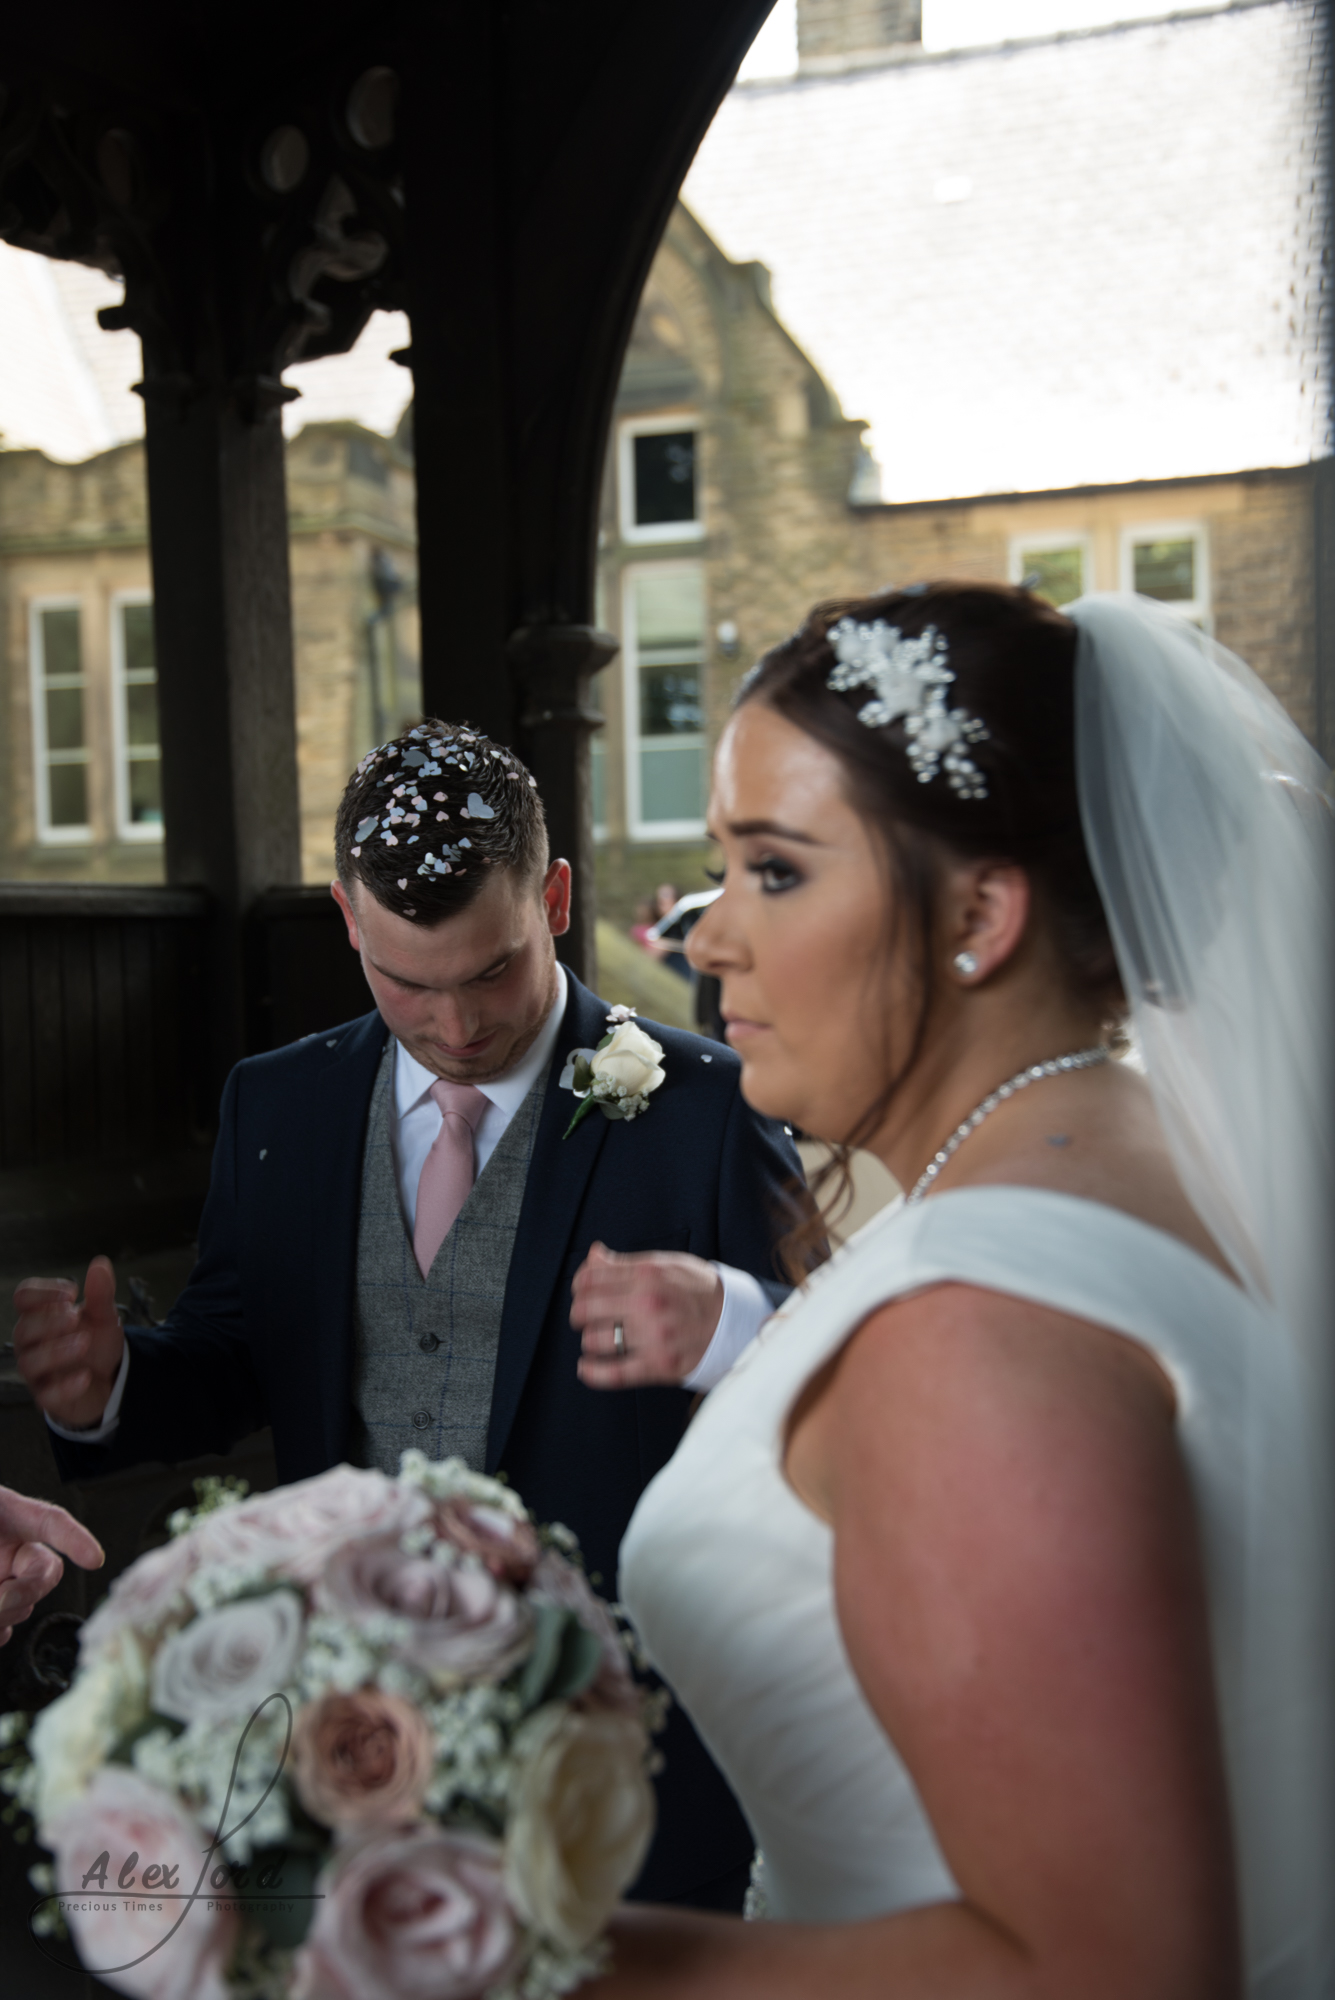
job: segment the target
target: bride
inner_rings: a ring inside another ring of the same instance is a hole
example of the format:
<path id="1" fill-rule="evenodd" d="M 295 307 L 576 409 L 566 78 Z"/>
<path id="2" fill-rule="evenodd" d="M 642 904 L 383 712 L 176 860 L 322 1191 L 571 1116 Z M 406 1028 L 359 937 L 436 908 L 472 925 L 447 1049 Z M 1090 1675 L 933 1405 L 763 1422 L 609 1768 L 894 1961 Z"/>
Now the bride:
<path id="1" fill-rule="evenodd" d="M 724 890 L 691 935 L 691 960 L 718 979 L 749 1102 L 832 1143 L 870 1147 L 908 1192 L 809 1278 L 703 1410 L 640 1506 L 623 1547 L 622 1592 L 652 1656 L 735 1788 L 758 1839 L 757 1922 L 628 1909 L 598 2000 L 772 2000 L 817 1994 L 1029 2000 L 1313 2000 L 1330 1992 L 1326 1587 L 1316 1446 L 1322 1442 L 1329 1168 L 1324 1080 L 1328 804 L 1325 769 L 1243 664 L 1145 599 L 1091 596 L 1062 615 L 1020 589 L 944 583 L 818 610 L 750 676 L 719 751 L 710 820 L 726 862 Z"/>

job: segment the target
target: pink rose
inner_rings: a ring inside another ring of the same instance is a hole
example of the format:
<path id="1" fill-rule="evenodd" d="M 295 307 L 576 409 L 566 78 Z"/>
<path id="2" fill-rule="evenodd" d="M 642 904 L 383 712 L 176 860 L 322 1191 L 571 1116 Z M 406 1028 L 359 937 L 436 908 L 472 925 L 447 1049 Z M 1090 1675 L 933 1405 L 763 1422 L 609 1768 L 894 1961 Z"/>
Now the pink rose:
<path id="1" fill-rule="evenodd" d="M 419 1489 L 401 1485 L 379 1471 L 340 1465 L 321 1475 L 224 1508 L 206 1518 L 188 1538 L 197 1544 L 199 1561 L 258 1566 L 304 1584 L 317 1577 L 331 1553 L 350 1537 L 384 1532 L 398 1534 L 429 1519 L 431 1504 Z"/>
<path id="2" fill-rule="evenodd" d="M 550 1549 L 543 1553 L 533 1575 L 529 1591 L 533 1602 L 549 1601 L 573 1611 L 583 1625 L 599 1640 L 601 1658 L 596 1676 L 579 1698 L 582 1707 L 610 1709 L 637 1716 L 640 1711 L 640 1695 L 632 1676 L 626 1649 L 606 1604 L 592 1589 L 581 1571 Z"/>
<path id="3" fill-rule="evenodd" d="M 173 1611 L 200 1559 L 192 1537 L 181 1537 L 140 1557 L 115 1580 L 107 1597 L 83 1625 L 80 1635 L 80 1655 L 85 1662 L 113 1635 L 127 1625 L 146 1631 L 160 1626 Z"/>
<path id="4" fill-rule="evenodd" d="M 236 1926 L 235 1915 L 210 1896 L 207 1880 L 197 1901 L 178 1900 L 195 1889 L 205 1860 L 208 1838 L 173 1798 L 125 1767 L 109 1765 L 99 1771 L 81 1799 L 64 1808 L 42 1831 L 55 1854 L 55 1874 L 63 1911 L 85 1968 L 122 1992 L 146 2000 L 228 2000 L 224 1972 Z"/>
<path id="5" fill-rule="evenodd" d="M 516 1585 L 526 1584 L 538 1561 L 540 1552 L 536 1534 L 528 1523 L 499 1508 L 457 1498 L 438 1504 L 434 1513 L 437 1532 L 463 1552 L 477 1556 L 494 1576 Z"/>
<path id="6" fill-rule="evenodd" d="M 454 1675 L 500 1679 L 526 1655 L 532 1643 L 533 1617 L 523 1600 L 478 1563 L 465 1558 L 441 1560 L 450 1553 L 444 1544 L 436 1544 L 436 1553 L 405 1554 L 396 1532 L 345 1543 L 330 1559 L 313 1592 L 318 1608 L 357 1620 L 389 1613 L 411 1620 L 413 1628 L 405 1644 L 405 1656 L 422 1668 Z"/>
<path id="7" fill-rule="evenodd" d="M 292 2000 L 473 2000 L 501 1982 L 516 1968 L 523 1948 L 505 1893 L 501 1850 L 493 1841 L 431 1825 L 342 1849 L 316 1885 L 324 1894 L 309 1936 L 295 1961 Z"/>
<path id="8" fill-rule="evenodd" d="M 435 1760 L 432 1735 L 420 1713 L 401 1698 L 369 1688 L 350 1694 L 329 1693 L 299 1710 L 294 1726 L 290 1769 L 301 1802 L 317 1821 L 334 1828 L 394 1826 L 418 1819 Z"/>

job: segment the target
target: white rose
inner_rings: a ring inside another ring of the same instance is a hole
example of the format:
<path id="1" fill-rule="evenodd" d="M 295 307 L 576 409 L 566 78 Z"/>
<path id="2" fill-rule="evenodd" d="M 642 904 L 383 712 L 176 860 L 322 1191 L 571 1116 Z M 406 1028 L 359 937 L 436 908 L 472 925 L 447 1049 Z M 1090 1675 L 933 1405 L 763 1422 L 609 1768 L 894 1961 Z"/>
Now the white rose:
<path id="1" fill-rule="evenodd" d="M 79 1802 L 117 1741 L 132 1730 L 148 1712 L 147 1677 L 141 1653 L 132 1635 L 124 1630 L 108 1641 L 78 1673 L 69 1689 L 37 1714 L 28 1742 L 37 1772 L 36 1816 L 42 1836 L 61 1809 Z"/>
<path id="2" fill-rule="evenodd" d="M 664 1052 L 663 1047 L 632 1020 L 617 1026 L 608 1044 L 593 1054 L 590 1066 L 594 1077 L 624 1087 L 628 1095 L 646 1095 L 662 1084 L 665 1074 L 660 1062 Z"/>
<path id="3" fill-rule="evenodd" d="M 653 1833 L 656 1800 L 645 1770 L 645 1736 L 638 1722 L 614 1712 L 578 1713 L 554 1704 L 539 1710 L 518 1731 L 514 1746 L 518 1762 L 505 1848 L 507 1888 L 512 1902 L 527 1925 L 563 1948 L 579 1951 L 599 1934 L 621 1895 L 639 1873 Z"/>
<path id="4" fill-rule="evenodd" d="M 176 1798 L 123 1767 L 110 1766 L 98 1773 L 84 1797 L 66 1807 L 44 1836 L 54 1851 L 56 1884 L 81 1960 L 93 1970 L 103 1969 L 114 1990 L 144 2000 L 228 2000 L 231 1989 L 225 1975 L 238 1923 L 229 1903 L 203 1894 L 195 1901 L 183 1901 L 195 1887 L 207 1842 L 201 1828 Z M 163 1894 L 143 1891 L 139 1863 L 166 1871 L 177 1887 Z M 111 1892 L 101 1892 L 95 1882 L 86 1895 L 81 1888 L 104 1854 Z M 139 1894 L 117 1892 L 114 1885 L 132 1855 L 131 1878 Z"/>
<path id="5" fill-rule="evenodd" d="M 166 1640 L 153 1663 L 152 1680 L 153 1707 L 160 1713 L 188 1723 L 248 1715 L 289 1680 L 302 1648 L 303 1612 L 299 1598 L 282 1589 L 264 1597 L 241 1600 L 204 1614 Z"/>

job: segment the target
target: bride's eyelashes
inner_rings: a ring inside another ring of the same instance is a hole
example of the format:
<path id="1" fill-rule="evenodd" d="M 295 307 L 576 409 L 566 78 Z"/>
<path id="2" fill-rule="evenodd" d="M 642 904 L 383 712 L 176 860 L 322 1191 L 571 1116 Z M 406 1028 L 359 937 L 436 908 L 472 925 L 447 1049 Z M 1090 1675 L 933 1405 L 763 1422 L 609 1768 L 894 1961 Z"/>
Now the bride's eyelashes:
<path id="1" fill-rule="evenodd" d="M 762 892 L 766 894 L 779 894 L 801 885 L 804 878 L 801 873 L 792 863 L 776 855 L 763 855 L 745 864 L 747 872 L 760 878 Z"/>
<path id="2" fill-rule="evenodd" d="M 804 878 L 794 864 L 770 854 L 745 863 L 746 872 L 761 878 L 762 893 L 776 894 L 800 885 Z M 706 868 L 703 872 L 709 881 L 721 887 L 725 884 L 727 870 Z"/>

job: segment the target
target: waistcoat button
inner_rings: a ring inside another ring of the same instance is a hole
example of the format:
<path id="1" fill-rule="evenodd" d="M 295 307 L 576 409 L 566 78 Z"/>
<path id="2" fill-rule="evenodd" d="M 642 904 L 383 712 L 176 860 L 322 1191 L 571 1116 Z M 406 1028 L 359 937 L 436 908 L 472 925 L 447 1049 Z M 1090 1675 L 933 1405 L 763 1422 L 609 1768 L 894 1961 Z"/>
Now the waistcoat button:
<path id="1" fill-rule="evenodd" d="M 430 1426 L 432 1420 L 429 1411 L 417 1411 L 412 1417 L 411 1421 L 413 1428 L 421 1430 Z"/>
<path id="2" fill-rule="evenodd" d="M 427 1331 L 420 1336 L 418 1346 L 423 1353 L 431 1353 L 437 1350 L 440 1344 L 439 1337 Z"/>

